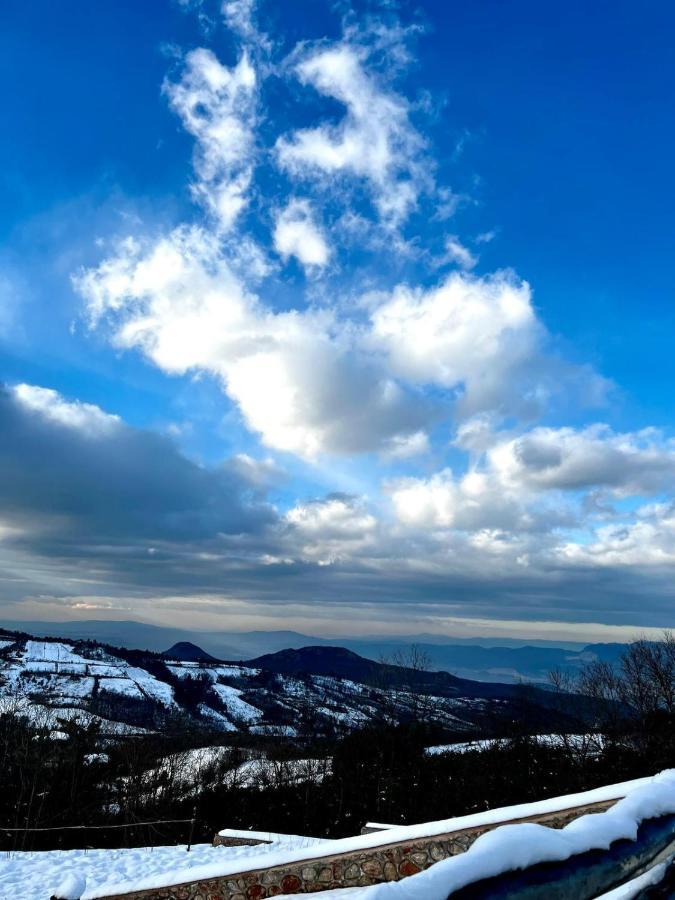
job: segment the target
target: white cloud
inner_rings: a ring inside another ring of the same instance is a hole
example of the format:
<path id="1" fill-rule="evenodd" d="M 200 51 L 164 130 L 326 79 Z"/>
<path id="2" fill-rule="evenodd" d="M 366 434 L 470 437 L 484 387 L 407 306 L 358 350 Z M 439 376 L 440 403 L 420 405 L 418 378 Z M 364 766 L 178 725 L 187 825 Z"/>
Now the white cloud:
<path id="1" fill-rule="evenodd" d="M 618 567 L 634 566 L 638 567 L 671 566 L 675 563 L 675 504 L 649 504 L 637 510 L 634 521 L 617 522 L 600 527 L 595 531 L 591 540 L 585 543 L 569 542 L 562 544 L 557 551 L 558 558 L 566 564 L 589 566 Z"/>
<path id="2" fill-rule="evenodd" d="M 218 376 L 230 397 L 238 404 L 249 428 L 261 435 L 264 444 L 309 458 L 325 452 L 344 453 L 376 450 L 394 437 L 414 434 L 431 419 L 431 406 L 400 385 L 373 358 L 358 352 L 358 333 L 326 309 L 274 313 L 247 291 L 221 253 L 218 241 L 199 228 L 180 228 L 158 242 L 144 246 L 134 240 L 121 243 L 117 255 L 76 277 L 75 284 L 86 300 L 93 324 L 105 318 L 111 326 L 115 345 L 139 349 L 163 370 L 176 374 L 198 369 Z"/>
<path id="3" fill-rule="evenodd" d="M 546 498 L 516 489 L 509 490 L 491 473 L 472 469 L 457 478 L 449 468 L 426 478 L 411 478 L 401 479 L 389 485 L 389 492 L 397 518 L 402 523 L 408 526 L 432 529 L 454 529 L 473 532 L 488 530 L 506 532 L 550 531 L 554 527 L 573 524 L 575 518 L 569 505 L 557 498 Z"/>
<path id="4" fill-rule="evenodd" d="M 488 464 L 504 485 L 529 487 L 537 490 L 556 489 L 571 490 L 595 487 L 610 488 L 616 496 L 649 495 L 670 487 L 675 479 L 675 444 L 653 429 L 630 433 L 615 433 L 607 425 L 595 424 L 580 429 L 539 427 L 522 436 L 496 441 L 488 452 Z"/>
<path id="5" fill-rule="evenodd" d="M 328 565 L 364 552 L 373 543 L 377 527 L 377 520 L 365 507 L 362 501 L 356 498 L 336 496 L 319 501 L 296 505 L 287 512 L 285 519 L 289 527 L 288 537 L 295 552 L 300 554 L 301 558 L 323 565 Z"/>
<path id="6" fill-rule="evenodd" d="M 78 401 L 67 401 L 55 390 L 23 383 L 14 386 L 11 390 L 14 397 L 24 408 L 60 425 L 76 430 L 92 437 L 109 434 L 122 425 L 119 417 L 105 412 L 95 405 Z"/>
<path id="7" fill-rule="evenodd" d="M 631 504 L 612 508 L 606 500 L 671 495 L 675 476 L 675 443 L 652 429 L 633 433 L 616 434 L 603 424 L 577 430 L 570 428 L 536 428 L 521 436 L 505 436 L 491 431 L 489 420 L 482 418 L 468 422 L 455 443 L 475 453 L 472 468 L 458 476 L 448 468 L 428 477 L 399 479 L 386 485 L 397 521 L 414 532 L 422 530 L 440 540 L 466 532 L 469 546 L 500 553 L 515 563 L 530 566 L 541 575 L 554 563 L 569 566 L 655 566 L 675 563 L 675 506 L 672 501 L 643 504 L 635 510 Z"/>
<path id="8" fill-rule="evenodd" d="M 471 270 L 478 264 L 478 258 L 455 236 L 451 236 L 446 239 L 445 246 L 447 260 L 455 263 L 465 270 Z"/>
<path id="9" fill-rule="evenodd" d="M 222 14 L 226 24 L 229 28 L 245 37 L 250 37 L 254 35 L 255 29 L 253 22 L 253 17 L 256 5 L 255 0 L 224 0 L 221 7 Z"/>
<path id="10" fill-rule="evenodd" d="M 275 249 L 285 260 L 294 255 L 306 269 L 322 268 L 328 263 L 330 252 L 323 232 L 315 223 L 309 201 L 294 199 L 276 216 L 273 238 Z"/>
<path id="11" fill-rule="evenodd" d="M 176 83 L 166 82 L 165 89 L 172 107 L 180 117 L 186 130 L 196 138 L 197 144 L 194 156 L 194 167 L 197 178 L 192 187 L 195 198 L 208 210 L 218 227 L 224 231 L 231 229 L 246 202 L 252 177 L 255 152 L 254 129 L 256 119 L 257 81 L 255 71 L 245 51 L 232 69 L 222 65 L 209 49 L 200 48 L 188 53 L 182 79 Z"/>
<path id="12" fill-rule="evenodd" d="M 396 436 L 390 440 L 383 450 L 382 453 L 383 458 L 393 460 L 400 459 L 404 459 L 428 453 L 430 449 L 429 438 L 427 433 L 423 431 L 418 431 L 408 435 L 400 436 Z"/>
<path id="13" fill-rule="evenodd" d="M 598 504 L 598 491 L 619 498 L 652 496 L 671 489 L 675 476 L 675 444 L 653 430 L 632 433 L 616 434 L 605 425 L 597 424 L 580 429 L 539 427 L 519 436 L 505 435 L 492 431 L 489 418 L 477 417 L 460 427 L 455 444 L 474 453 L 474 463 L 464 475 L 456 476 L 448 468 L 427 478 L 407 478 L 390 485 L 389 490 L 398 517 L 402 522 L 430 527 L 470 529 L 488 527 L 519 529 L 543 528 L 550 530 L 599 513 L 612 514 L 612 509 Z"/>
<path id="14" fill-rule="evenodd" d="M 422 385 L 435 385 L 463 391 L 462 405 L 464 414 L 486 409 L 513 408 L 523 403 L 523 370 L 538 353 L 546 334 L 534 311 L 529 285 L 505 273 L 483 278 L 453 272 L 440 286 L 426 291 L 400 286 L 372 312 L 371 345 L 386 353 L 393 373 Z M 535 377 L 525 389 L 535 393 L 541 389 Z"/>
<path id="15" fill-rule="evenodd" d="M 296 67 L 296 74 L 302 83 L 313 87 L 322 95 L 336 99 L 346 107 L 346 114 L 340 125 L 324 124 L 314 128 L 301 129 L 277 141 L 278 158 L 281 166 L 297 177 L 307 178 L 346 173 L 366 181 L 382 221 L 392 225 L 399 225 L 415 206 L 420 192 L 430 177 L 420 164 L 424 142 L 410 122 L 408 105 L 405 99 L 379 84 L 374 73 L 366 69 L 367 53 L 363 48 L 344 42 L 333 46 L 322 47 L 309 53 Z"/>
<path id="16" fill-rule="evenodd" d="M 481 454 L 497 441 L 494 417 L 488 413 L 480 413 L 460 423 L 452 443 L 457 447 L 468 452 L 474 456 Z"/>
<path id="17" fill-rule="evenodd" d="M 492 229 L 479 233 L 475 238 L 475 242 L 479 244 L 484 244 L 491 243 L 496 237 L 498 233 L 496 229 Z"/>
<path id="18" fill-rule="evenodd" d="M 624 568 L 675 565 L 674 443 L 653 430 L 616 434 L 604 425 L 564 428 L 548 401 L 585 377 L 555 357 L 528 284 L 509 272 L 480 277 L 470 274 L 494 232 L 447 238 L 445 259 L 458 269 L 438 284 L 428 284 L 428 264 L 438 260 L 447 229 L 442 224 L 468 198 L 436 187 L 430 148 L 414 128 L 415 110 L 389 78 L 395 45 L 378 44 L 373 31 L 347 30 L 342 41 L 298 46 L 289 65 L 274 68 L 274 45 L 256 30 L 254 0 L 224 0 L 219 8 L 240 49 L 227 66 L 206 48 L 186 54 L 183 71 L 164 87 L 170 105 L 195 141 L 192 193 L 200 206 L 193 221 L 158 237 L 144 237 L 138 218 L 125 224 L 140 231 L 75 280 L 91 319 L 118 349 L 135 351 L 166 374 L 212 376 L 260 444 L 311 461 L 306 469 L 290 461 L 290 482 L 279 464 L 257 445 L 210 470 L 172 454 L 171 441 L 154 434 L 137 437 L 117 417 L 44 388 L 21 384 L 12 390 L 0 452 L 22 462 L 29 476 L 19 483 L 11 465 L 2 465 L 14 519 L 0 522 L 3 553 L 16 553 L 20 536 L 37 572 L 50 552 L 59 562 L 37 580 L 62 589 L 60 578 L 82 578 L 71 560 L 90 557 L 93 576 L 141 594 L 155 578 L 161 588 L 214 590 L 226 580 L 233 595 L 279 597 L 272 565 L 286 565 L 310 613 L 332 592 L 339 605 L 347 594 L 385 604 L 388 618 L 407 595 L 416 616 L 420 599 L 444 613 L 449 603 L 495 614 L 505 604 L 526 616 L 556 607 L 609 608 L 594 586 L 612 597 L 629 580 Z M 262 80 L 269 71 L 298 78 L 292 98 L 328 110 L 313 120 L 292 115 L 308 126 L 289 133 L 283 77 L 274 83 L 278 107 L 263 108 Z M 333 495 L 316 502 L 293 500 L 287 513 L 262 503 L 267 490 L 283 505 L 304 476 L 309 483 L 368 493 L 368 499 Z M 15 327 L 15 283 L 0 282 L 0 331 Z M 286 281 L 279 257 L 295 260 L 319 279 Z M 62 558 L 52 542 L 61 540 L 67 518 L 72 542 Z M 430 217 L 419 229 L 402 230 L 415 210 Z M 360 461 L 320 458 L 325 454 L 379 454 Z M 45 473 L 43 433 L 55 436 Z M 332 582 L 314 567 L 330 564 L 340 568 Z M 672 572 L 659 575 L 664 596 L 671 589 Z M 524 426 L 540 415 L 558 427 Z M 61 481 L 54 481 L 55 447 L 60 455 Z M 603 383 L 591 373 L 591 394 Z M 411 281 L 396 288 L 402 270 Z M 413 231 L 405 261 L 400 252 Z"/>
<path id="19" fill-rule="evenodd" d="M 369 321 L 363 321 L 361 308 L 339 312 L 339 305 L 275 312 L 250 290 L 214 235 L 198 227 L 180 227 L 155 243 L 126 240 L 120 244 L 117 255 L 80 274 L 75 283 L 87 302 L 92 323 L 107 320 L 117 346 L 139 349 L 160 368 L 175 375 L 198 369 L 217 376 L 231 399 L 237 403 L 249 428 L 260 434 L 265 445 L 312 459 L 323 453 L 352 453 L 379 451 L 391 458 L 415 455 L 426 450 L 429 428 L 439 415 L 441 404 L 424 398 L 423 389 L 429 385 L 446 392 L 445 415 L 450 416 L 450 400 L 460 397 L 455 410 L 461 417 L 476 410 L 517 413 L 529 395 L 539 396 L 550 389 L 541 371 L 530 373 L 527 367 L 547 335 L 535 315 L 528 285 L 503 274 L 483 279 L 456 272 L 438 287 L 424 291 L 401 287 L 371 302 Z"/>
<path id="20" fill-rule="evenodd" d="M 187 55 L 182 79 L 164 87 L 187 130 L 195 137 L 195 194 L 210 214 L 201 225 L 181 226 L 157 240 L 129 238 L 96 268 L 81 272 L 74 282 L 86 301 L 92 325 L 105 322 L 117 347 L 138 349 L 166 373 L 206 372 L 216 377 L 252 432 L 259 434 L 264 444 L 311 460 L 325 453 L 347 454 L 376 451 L 388 460 L 415 456 L 428 450 L 430 427 L 440 419 L 487 411 L 499 416 L 536 412 L 563 379 L 553 378 L 542 353 L 547 336 L 534 311 L 529 285 L 506 272 L 480 278 L 456 271 L 437 287 L 422 289 L 401 286 L 370 301 L 324 294 L 315 307 L 302 295 L 279 311 L 258 285 L 272 272 L 258 238 L 246 234 L 239 215 L 248 198 L 256 158 L 257 78 L 246 49 L 234 67 L 223 66 L 210 50 L 198 49 Z M 294 171 L 360 175 L 369 184 L 382 216 L 389 224 L 402 221 L 425 182 L 418 156 L 424 144 L 409 122 L 407 102 L 384 86 L 370 68 L 369 48 L 350 31 L 342 42 L 306 52 L 296 69 L 301 80 L 345 104 L 348 113 L 339 125 L 299 131 L 277 143 L 280 159 Z M 269 205 L 277 211 L 271 240 L 283 258 L 295 257 L 309 271 L 326 267 L 333 251 L 315 217 L 315 205 L 297 197 L 280 204 L 276 197 Z M 223 13 L 245 43 L 253 47 L 251 16 L 253 4 L 241 1 L 224 4 Z M 386 39 L 401 43 L 398 31 Z"/>

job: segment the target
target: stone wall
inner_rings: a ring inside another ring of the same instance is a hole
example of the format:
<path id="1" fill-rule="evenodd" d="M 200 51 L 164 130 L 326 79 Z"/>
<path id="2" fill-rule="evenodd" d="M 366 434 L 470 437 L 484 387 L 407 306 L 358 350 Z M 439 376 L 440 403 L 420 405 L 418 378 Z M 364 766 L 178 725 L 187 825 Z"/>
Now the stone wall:
<path id="1" fill-rule="evenodd" d="M 241 846 L 255 846 L 273 843 L 271 840 L 266 840 L 249 837 L 235 837 L 217 834 L 216 834 L 213 841 L 214 847 L 219 845 L 228 847 Z"/>
<path id="2" fill-rule="evenodd" d="M 329 854 L 317 859 L 310 859 L 254 871 L 247 871 L 207 880 L 107 897 L 103 900 L 260 900 L 290 893 L 306 893 L 342 887 L 365 886 L 384 881 L 394 881 L 421 871 L 439 861 L 463 852 L 482 834 L 506 822 L 499 822 L 494 825 L 462 830 L 406 842 L 387 842 L 383 831 L 383 842 L 380 846 L 344 853 Z M 519 820 L 538 823 L 557 828 L 561 828 L 577 817 L 588 812 L 601 812 L 614 804 L 610 801 Z"/>

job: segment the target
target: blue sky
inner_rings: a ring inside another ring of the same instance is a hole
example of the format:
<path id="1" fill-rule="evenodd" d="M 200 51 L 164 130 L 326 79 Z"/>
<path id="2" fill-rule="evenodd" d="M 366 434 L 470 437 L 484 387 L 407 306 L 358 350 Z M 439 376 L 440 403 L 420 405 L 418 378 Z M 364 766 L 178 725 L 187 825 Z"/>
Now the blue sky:
<path id="1" fill-rule="evenodd" d="M 675 15 L 668 4 L 421 3 L 205 2 L 10 3 L 3 5 L 0 40 L 5 128 L 0 147 L 0 373 L 5 421 L 15 434 L 0 456 L 0 585 L 7 617 L 111 616 L 241 627 L 289 625 L 318 633 L 398 631 L 615 635 L 672 624 L 672 567 L 675 562 L 674 449 L 672 437 L 673 319 L 670 275 L 674 65 L 668 42 Z"/>

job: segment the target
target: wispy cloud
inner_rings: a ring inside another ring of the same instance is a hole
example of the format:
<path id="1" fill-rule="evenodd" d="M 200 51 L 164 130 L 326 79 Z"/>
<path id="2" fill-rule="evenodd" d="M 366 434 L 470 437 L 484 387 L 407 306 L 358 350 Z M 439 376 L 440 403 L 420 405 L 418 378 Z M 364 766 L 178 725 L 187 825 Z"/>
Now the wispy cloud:
<path id="1" fill-rule="evenodd" d="M 186 174 L 195 203 L 193 214 L 164 231 L 133 221 L 128 234 L 73 277 L 89 325 L 121 352 L 139 354 L 147 363 L 171 377 L 208 377 L 219 387 L 223 413 L 241 419 L 250 443 L 218 466 L 204 467 L 185 457 L 168 438 L 132 429 L 116 415 L 43 387 L 21 385 L 2 392 L 0 411 L 13 438 L 0 449 L 5 475 L 0 481 L 0 550 L 71 573 L 76 559 L 87 559 L 101 585 L 123 580 L 141 595 L 216 596 L 226 580 L 231 593 L 266 604 L 324 602 L 338 607 L 347 592 L 376 604 L 440 617 L 448 608 L 495 619 L 506 606 L 515 618 L 552 614 L 597 620 L 614 595 L 611 616 L 628 616 L 645 568 L 655 596 L 651 619 L 661 618 L 666 581 L 660 570 L 675 562 L 672 489 L 675 451 L 669 437 L 650 429 L 617 433 L 604 424 L 578 424 L 579 410 L 605 399 L 609 385 L 592 367 L 565 359 L 546 325 L 529 284 L 513 270 L 485 271 L 483 247 L 494 233 L 464 239 L 446 220 L 458 212 L 458 196 L 438 178 L 433 145 L 420 128 L 421 112 L 399 78 L 410 62 L 406 29 L 373 19 L 359 31 L 351 18 L 338 39 L 299 44 L 289 55 L 258 30 L 253 0 L 225 0 L 219 12 L 235 47 L 227 63 L 206 46 L 189 51 L 163 89 L 168 105 L 194 140 L 192 171 Z M 317 491 L 318 471 L 322 482 L 359 485 L 353 494 Z M 50 478 L 38 464 L 38 447 L 49 448 Z M 560 424 L 571 407 L 577 425 Z M 435 228 L 416 229 L 424 215 Z"/>

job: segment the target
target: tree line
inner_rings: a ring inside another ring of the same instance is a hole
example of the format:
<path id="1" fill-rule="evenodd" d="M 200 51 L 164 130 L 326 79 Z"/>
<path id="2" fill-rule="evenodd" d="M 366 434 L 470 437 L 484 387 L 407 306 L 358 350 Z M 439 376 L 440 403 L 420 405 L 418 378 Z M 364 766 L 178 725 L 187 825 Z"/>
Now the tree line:
<path id="1" fill-rule="evenodd" d="M 301 740 L 226 735 L 205 728 L 195 733 L 194 721 L 175 718 L 165 732 L 113 738 L 102 735 L 96 722 L 85 725 L 73 720 L 55 721 L 10 704 L 0 712 L 0 836 L 5 850 L 185 843 L 191 829 L 194 840 L 207 841 L 223 826 L 334 837 L 355 834 L 369 820 L 411 824 L 569 793 L 645 775 L 675 765 L 675 638 L 668 632 L 661 641 L 636 641 L 615 665 L 593 662 L 576 677 L 557 672 L 550 677 L 554 699 L 579 724 L 544 741 L 532 735 L 525 686 L 519 714 L 499 724 L 501 739 L 458 751 L 430 755 L 426 749 L 444 736 L 426 722 L 430 699 L 423 696 L 407 722 L 393 723 L 383 711 L 381 719 L 345 733 L 312 733 L 310 708 Z M 181 687 L 196 702 L 207 685 L 199 683 Z M 195 818 L 195 825 L 165 822 L 149 827 L 138 822 Z M 68 825 L 89 826 L 83 831 L 57 830 Z M 487 731 L 495 733 L 496 723 L 485 723 Z M 192 751 L 205 747 L 202 758 Z"/>

